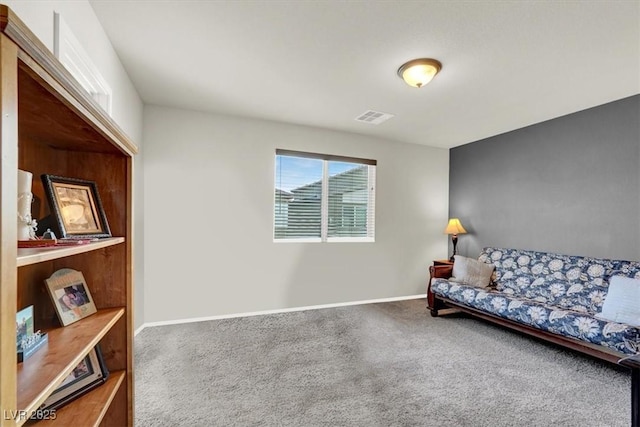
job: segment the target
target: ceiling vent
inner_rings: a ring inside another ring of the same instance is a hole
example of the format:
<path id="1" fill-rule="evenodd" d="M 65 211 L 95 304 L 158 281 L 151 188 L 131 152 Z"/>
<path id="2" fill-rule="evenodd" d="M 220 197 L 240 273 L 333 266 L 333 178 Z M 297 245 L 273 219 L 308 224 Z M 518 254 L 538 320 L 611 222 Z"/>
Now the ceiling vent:
<path id="1" fill-rule="evenodd" d="M 354 119 L 357 121 L 374 125 L 377 125 L 395 116 L 392 114 L 374 111 L 372 110 L 368 110 Z"/>

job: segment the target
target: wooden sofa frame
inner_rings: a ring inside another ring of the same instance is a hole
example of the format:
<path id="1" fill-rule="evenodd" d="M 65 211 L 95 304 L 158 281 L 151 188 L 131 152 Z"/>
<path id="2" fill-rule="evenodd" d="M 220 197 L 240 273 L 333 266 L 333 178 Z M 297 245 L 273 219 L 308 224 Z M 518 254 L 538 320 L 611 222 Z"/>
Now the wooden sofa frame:
<path id="1" fill-rule="evenodd" d="M 617 364 L 622 359 L 629 355 L 611 350 L 605 347 L 582 341 L 554 334 L 513 321 L 470 307 L 464 305 L 460 303 L 437 295 L 431 291 L 431 283 L 434 278 L 450 278 L 452 274 L 453 265 L 436 265 L 429 268 L 430 274 L 430 278 L 427 289 L 427 307 L 433 317 L 437 317 L 440 310 L 453 308 L 471 315 L 485 320 L 517 331 L 561 346 L 605 361 Z"/>

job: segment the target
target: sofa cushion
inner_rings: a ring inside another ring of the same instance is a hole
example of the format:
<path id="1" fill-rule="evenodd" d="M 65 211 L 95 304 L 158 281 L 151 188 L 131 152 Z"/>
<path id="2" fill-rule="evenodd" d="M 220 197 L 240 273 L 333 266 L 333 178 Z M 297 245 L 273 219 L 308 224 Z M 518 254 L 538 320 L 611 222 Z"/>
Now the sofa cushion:
<path id="1" fill-rule="evenodd" d="M 481 262 L 475 259 L 464 257 L 459 255 L 455 255 L 455 260 L 453 266 L 451 281 L 467 284 L 472 286 L 483 287 L 489 286 L 495 266 Z"/>
<path id="2" fill-rule="evenodd" d="M 614 276 L 610 281 L 607 294 L 602 308 L 602 312 L 595 316 L 603 319 L 635 326 L 640 326 L 640 280 L 621 276 Z"/>
<path id="3" fill-rule="evenodd" d="M 434 278 L 430 289 L 438 295 L 473 308 L 559 335 L 569 337 L 604 346 L 626 354 L 636 354 L 640 349 L 640 329 L 626 324 L 599 319 L 587 313 L 564 309 L 499 291 L 489 288 L 479 288 L 449 281 L 445 279 Z"/>
<path id="4" fill-rule="evenodd" d="M 480 261 L 493 264 L 496 268 L 496 289 L 510 295 L 519 296 L 547 304 L 551 304 L 566 309 L 594 314 L 600 312 L 605 298 L 610 277 L 616 274 L 640 278 L 640 263 L 636 262 L 603 259 L 515 249 L 484 248 L 479 258 Z"/>

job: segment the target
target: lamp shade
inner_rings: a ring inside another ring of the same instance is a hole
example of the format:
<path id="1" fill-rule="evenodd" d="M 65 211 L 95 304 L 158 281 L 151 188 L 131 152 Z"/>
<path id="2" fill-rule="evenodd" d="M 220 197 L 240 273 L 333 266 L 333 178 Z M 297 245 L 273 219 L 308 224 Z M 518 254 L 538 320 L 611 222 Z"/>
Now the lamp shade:
<path id="1" fill-rule="evenodd" d="M 467 233 L 467 232 L 463 226 L 458 218 L 450 218 L 448 224 L 443 232 L 446 234 L 463 234 Z"/>
<path id="2" fill-rule="evenodd" d="M 398 70 L 398 75 L 410 86 L 420 88 L 429 83 L 442 68 L 442 64 L 437 60 L 429 58 L 425 58 L 421 59 L 416 59 L 403 64 Z"/>

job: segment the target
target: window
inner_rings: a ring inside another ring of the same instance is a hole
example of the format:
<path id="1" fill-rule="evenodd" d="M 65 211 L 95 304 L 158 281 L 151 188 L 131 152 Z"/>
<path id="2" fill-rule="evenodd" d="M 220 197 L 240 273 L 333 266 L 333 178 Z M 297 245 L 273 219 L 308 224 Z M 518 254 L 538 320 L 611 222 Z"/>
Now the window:
<path id="1" fill-rule="evenodd" d="M 274 239 L 296 241 L 374 241 L 375 179 L 376 160 L 372 160 L 281 150 L 276 150 L 276 163 L 274 217 Z"/>

